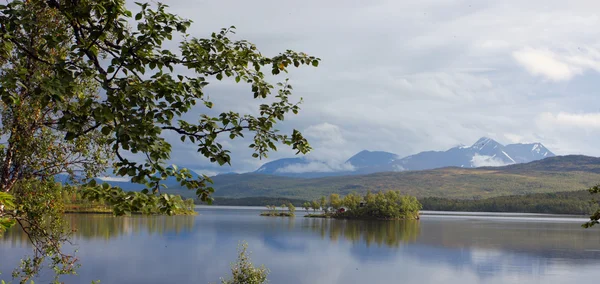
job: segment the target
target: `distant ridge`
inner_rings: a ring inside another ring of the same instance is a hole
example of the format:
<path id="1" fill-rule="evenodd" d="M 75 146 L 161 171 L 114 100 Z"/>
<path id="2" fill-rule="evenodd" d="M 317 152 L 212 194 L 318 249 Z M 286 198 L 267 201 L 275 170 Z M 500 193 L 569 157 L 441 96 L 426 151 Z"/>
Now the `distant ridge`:
<path id="1" fill-rule="evenodd" d="M 294 177 L 309 178 L 346 175 L 360 175 L 381 172 L 390 172 L 424 170 L 448 167 L 454 167 L 471 168 L 491 166 L 500 166 L 530 162 L 556 156 L 541 143 L 519 144 L 510 144 L 505 146 L 488 137 L 482 137 L 470 146 L 458 146 L 445 151 L 428 151 L 422 152 L 402 158 L 395 154 L 389 152 L 364 150 L 349 158 L 341 169 L 334 169 L 324 162 L 299 158 L 288 158 L 272 161 L 261 166 L 255 173 Z"/>
<path id="2" fill-rule="evenodd" d="M 583 190 L 600 183 L 600 158 L 574 155 L 570 156 L 557 156 L 527 163 L 496 167 L 465 168 L 449 167 L 431 170 L 375 173 L 363 175 L 310 178 L 299 178 L 251 173 L 233 175 L 217 176 L 213 178 L 216 197 L 238 198 L 259 196 L 310 200 L 333 193 L 346 194 L 353 192 L 363 193 L 370 189 L 374 191 L 394 189 L 418 197 L 437 197 L 465 199 L 536 193 L 546 193 Z M 176 192 L 190 195 L 194 193 L 183 190 Z"/>

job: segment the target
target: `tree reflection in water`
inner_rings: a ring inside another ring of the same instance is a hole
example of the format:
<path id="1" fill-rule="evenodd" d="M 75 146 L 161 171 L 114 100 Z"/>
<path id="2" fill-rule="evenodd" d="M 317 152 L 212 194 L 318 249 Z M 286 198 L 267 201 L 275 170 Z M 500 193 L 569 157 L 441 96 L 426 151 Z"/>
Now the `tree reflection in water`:
<path id="1" fill-rule="evenodd" d="M 152 235 L 155 234 L 173 233 L 178 234 L 187 232 L 191 232 L 194 226 L 195 216 L 148 216 L 136 215 L 119 217 L 115 217 L 105 214 L 66 214 L 65 218 L 69 223 L 74 231 L 73 236 L 74 240 L 82 239 L 86 240 L 99 239 L 107 240 L 124 235 L 138 234 L 143 233 Z M 30 246 L 29 241 L 26 236 L 20 228 L 16 226 L 5 233 L 2 241 L 11 244 L 11 246 Z"/>
<path id="2" fill-rule="evenodd" d="M 364 242 L 368 248 L 372 245 L 392 247 L 398 247 L 405 243 L 415 242 L 419 236 L 420 232 L 420 225 L 418 220 L 394 220 L 390 221 L 368 220 L 346 220 L 307 218 L 308 227 L 314 232 L 318 232 L 323 239 L 328 237 L 333 241 L 337 241 L 341 238 L 356 243 Z"/>

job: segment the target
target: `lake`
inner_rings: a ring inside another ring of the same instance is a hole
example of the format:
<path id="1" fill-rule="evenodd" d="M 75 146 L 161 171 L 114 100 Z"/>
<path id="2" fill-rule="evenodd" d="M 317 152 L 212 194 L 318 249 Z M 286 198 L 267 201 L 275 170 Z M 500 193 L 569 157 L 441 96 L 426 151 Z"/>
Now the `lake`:
<path id="1" fill-rule="evenodd" d="M 115 218 L 104 215 L 66 215 L 78 231 L 74 238 L 82 266 L 78 271 L 79 275 L 62 278 L 67 283 L 87 283 L 99 279 L 103 283 L 218 283 L 220 277 L 229 276 L 229 263 L 235 261 L 237 245 L 241 241 L 247 241 L 254 264 L 263 264 L 272 271 L 269 277 L 270 283 L 543 283 L 596 283 L 600 277 L 600 228 L 582 229 L 579 225 L 586 220 L 562 216 L 516 214 L 427 213 L 418 221 L 367 221 L 302 218 L 302 211 L 297 218 L 259 217 L 259 209 L 200 207 L 198 216 L 158 217 L 135 216 Z M 18 230 L 10 230 L 0 242 L 0 279 L 7 279 L 20 258 L 31 250 L 24 235 Z M 47 279 L 53 273 L 46 269 L 39 280 Z"/>

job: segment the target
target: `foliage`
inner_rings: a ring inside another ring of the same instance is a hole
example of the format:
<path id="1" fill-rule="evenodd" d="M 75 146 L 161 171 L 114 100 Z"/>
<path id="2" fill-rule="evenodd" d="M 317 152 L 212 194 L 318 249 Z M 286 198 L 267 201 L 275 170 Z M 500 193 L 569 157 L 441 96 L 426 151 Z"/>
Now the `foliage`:
<path id="1" fill-rule="evenodd" d="M 279 217 L 295 217 L 295 214 L 290 212 L 276 211 L 268 211 L 266 212 L 262 212 L 259 214 L 260 216 Z"/>
<path id="2" fill-rule="evenodd" d="M 267 283 L 267 277 L 269 272 L 264 266 L 256 267 L 251 263 L 250 254 L 247 250 L 248 244 L 244 242 L 238 247 L 238 257 L 237 262 L 231 264 L 231 269 L 232 275 L 231 279 L 221 279 L 221 284 L 260 284 Z"/>
<path id="3" fill-rule="evenodd" d="M 269 197 L 259 197 L 237 198 L 229 198 L 215 197 L 212 203 L 214 205 L 242 206 L 264 206 L 272 204 L 291 203 L 297 206 L 302 206 L 305 200 L 285 198 Z M 197 202 L 200 204 L 205 204 L 207 203 Z"/>
<path id="4" fill-rule="evenodd" d="M 0 211 L 7 211 L 14 210 L 15 205 L 14 202 L 14 198 L 11 194 L 4 192 L 0 192 Z M 0 218 L 0 237 L 2 237 L 3 233 L 10 228 L 16 224 L 16 220 L 9 218 Z"/>
<path id="5" fill-rule="evenodd" d="M 260 216 L 284 217 L 294 217 L 295 215 L 295 208 L 293 204 L 289 203 L 288 204 L 284 204 L 280 205 L 281 211 L 277 211 L 277 206 L 272 205 L 268 205 L 264 206 L 270 211 L 260 213 Z M 284 209 L 287 207 L 289 211 L 285 213 Z"/>
<path id="6" fill-rule="evenodd" d="M 179 187 L 191 190 L 203 201 L 210 202 L 213 189 L 207 185 L 212 181 L 206 176 L 194 180 L 189 170 L 167 165 L 172 149 L 171 136 L 196 146 L 198 153 L 210 161 L 222 165 L 230 163 L 229 151 L 222 144 L 224 139 L 234 139 L 250 135 L 254 158 L 267 157 L 268 151 L 277 149 L 276 143 L 288 145 L 298 153 L 307 153 L 311 148 L 300 132 L 294 130 L 289 134 L 279 133 L 275 127 L 287 114 L 299 112 L 299 102 L 291 101 L 292 87 L 286 80 L 273 86 L 267 79 L 265 72 L 275 75 L 287 72 L 288 68 L 304 65 L 318 66 L 319 58 L 288 50 L 272 57 L 264 56 L 250 41 L 229 39 L 235 27 L 223 29 L 207 38 L 194 38 L 186 34 L 191 22 L 168 12 L 166 5 L 137 3 L 136 14 L 127 10 L 125 0 L 43 0 L 21 1 L 16 0 L 0 6 L 0 138 L 7 143 L 0 147 L 0 192 L 14 195 L 16 210 L 6 212 L 6 203 L 0 210 L 3 229 L 15 220 L 31 236 L 35 253 L 32 259 L 26 259 L 23 266 L 23 280 L 36 274 L 45 255 L 50 258 L 58 274 L 72 272 L 74 258 L 60 254 L 60 243 L 67 240 L 61 219 L 60 189 L 52 179 L 58 174 L 69 174 L 72 184 L 83 184 L 84 198 L 108 204 L 118 216 L 134 212 L 174 215 L 190 204 L 176 196 L 164 191 L 167 178 L 176 178 Z M 253 97 L 261 101 L 256 112 L 240 113 L 230 111 L 216 112 L 214 103 L 204 90 L 208 85 L 225 80 L 246 84 Z M 132 182 L 147 186 L 142 192 L 125 192 L 120 188 L 98 183 L 92 178 L 104 172 L 111 167 L 115 175 L 130 177 Z M 193 110 L 201 113 L 196 119 L 186 114 Z"/>
<path id="7" fill-rule="evenodd" d="M 33 255 L 22 260 L 20 267 L 13 272 L 13 278 L 20 278 L 23 283 L 39 272 L 45 261 L 49 259 L 48 266 L 55 271 L 56 281 L 60 275 L 75 273 L 77 258 L 62 252 L 62 245 L 68 242 L 72 232 L 68 225 L 62 217 L 63 207 L 61 192 L 61 185 L 51 179 L 46 181 L 33 179 L 19 181 L 12 189 L 16 197 L 15 202 L 15 211 L 7 213 L 9 217 L 16 221 L 33 246 Z"/>
<path id="8" fill-rule="evenodd" d="M 590 217 L 590 221 L 589 221 L 582 225 L 585 228 L 589 228 L 595 225 L 600 223 L 599 221 L 600 219 L 600 207 L 598 202 L 594 200 L 595 201 L 592 202 L 596 204 L 594 213 L 593 211 Z M 600 193 L 600 185 L 596 185 L 588 190 L 590 194 L 596 194 Z"/>
<path id="9" fill-rule="evenodd" d="M 424 210 L 443 211 L 460 211 L 483 212 L 511 212 L 534 213 L 586 215 L 595 211 L 599 206 L 598 202 L 590 202 L 590 194 L 586 191 L 576 191 L 574 192 L 540 193 L 538 194 L 516 195 L 488 198 L 489 199 L 451 199 L 431 197 L 420 199 Z"/>
<path id="10" fill-rule="evenodd" d="M 327 200 L 325 196 L 322 196 L 319 201 L 320 207 L 320 209 L 326 213 L 327 213 L 329 208 L 328 207 Z"/>
<path id="11" fill-rule="evenodd" d="M 318 210 L 320 210 L 321 206 L 320 202 L 319 202 L 315 200 L 311 202 L 311 207 L 315 213 Z"/>
<path id="12" fill-rule="evenodd" d="M 600 166 L 596 166 L 595 170 L 585 171 L 532 171 L 524 170 L 519 172 L 513 171 L 508 166 L 492 169 L 471 169 L 449 168 L 421 171 L 391 172 L 352 176 L 303 179 L 255 174 L 244 174 L 213 177 L 214 185 L 217 197 L 241 198 L 258 196 L 312 200 L 335 193 L 342 195 L 346 195 L 353 192 L 363 194 L 370 189 L 375 191 L 393 188 L 399 190 L 404 194 L 415 196 L 419 198 L 432 197 L 459 199 L 483 199 L 500 196 L 571 191 L 579 191 L 595 185 L 600 178 L 600 174 L 594 171 L 600 170 Z"/>
<path id="13" fill-rule="evenodd" d="M 342 202 L 342 204 L 348 208 L 350 210 L 355 210 L 359 208 L 360 204 L 362 201 L 362 197 L 357 194 L 353 193 L 350 193 L 343 197 Z"/>
<path id="14" fill-rule="evenodd" d="M 285 206 L 287 207 L 289 212 L 293 214 L 295 214 L 295 210 L 296 210 L 295 206 L 291 203 L 289 203 Z"/>
<path id="15" fill-rule="evenodd" d="M 498 212 L 511 212 L 534 213 L 586 215 L 592 214 L 598 206 L 597 202 L 590 201 L 590 193 L 586 190 L 576 191 L 502 196 L 482 199 L 478 197 L 463 199 L 432 197 L 419 198 L 419 202 L 423 204 L 423 210 L 444 211 Z M 235 205 L 258 206 L 264 205 L 266 201 L 273 200 L 278 204 L 289 200 L 294 204 L 299 204 L 305 209 L 311 210 L 312 206 L 311 202 L 294 199 L 262 197 L 255 197 L 232 199 L 215 197 L 215 204 L 230 205 Z M 351 193 L 341 197 L 343 206 L 350 210 L 356 209 L 362 200 L 361 196 L 355 193 Z"/>
<path id="16" fill-rule="evenodd" d="M 311 203 L 307 201 L 308 202 L 304 202 L 302 205 L 303 209 L 305 209 L 305 210 L 308 214 L 310 207 L 311 209 Z"/>
<path id="17" fill-rule="evenodd" d="M 349 198 L 342 198 L 339 204 L 350 209 L 343 212 L 336 211 L 329 213 L 326 210 L 322 216 L 329 216 L 335 218 L 356 218 L 379 219 L 419 219 L 419 212 L 422 208 L 421 204 L 415 197 L 402 195 L 399 191 L 388 190 L 375 193 L 368 191 L 363 197 L 355 195 Z M 350 204 L 344 204 L 345 199 Z M 318 217 L 311 214 L 309 217 Z M 354 203 L 358 201 L 359 207 Z M 356 201 L 357 196 L 361 199 Z M 330 207 L 330 204 L 325 205 Z"/>
<path id="18" fill-rule="evenodd" d="M 342 207 L 342 199 L 341 199 L 339 194 L 336 194 L 334 193 L 329 196 L 329 205 L 335 210 L 340 209 L 338 208 Z"/>

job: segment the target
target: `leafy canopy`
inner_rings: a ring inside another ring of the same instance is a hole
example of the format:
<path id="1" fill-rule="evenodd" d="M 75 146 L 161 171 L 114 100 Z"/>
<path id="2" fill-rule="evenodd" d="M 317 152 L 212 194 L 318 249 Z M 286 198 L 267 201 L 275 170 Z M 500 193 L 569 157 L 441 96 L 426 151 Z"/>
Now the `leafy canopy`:
<path id="1" fill-rule="evenodd" d="M 38 109 L 54 111 L 51 123 L 54 136 L 58 133 L 67 141 L 75 141 L 90 133 L 100 135 L 91 141 L 107 144 L 114 157 L 113 169 L 117 176 L 130 176 L 132 181 L 146 185 L 148 189 L 140 193 L 126 193 L 117 188 L 89 183 L 89 198 L 107 200 L 113 204 L 117 214 L 147 210 L 170 214 L 175 206 L 169 194 L 160 194 L 161 182 L 170 176 L 176 178 L 185 188 L 194 189 L 201 200 L 209 200 L 212 188 L 208 187 L 209 177 L 193 180 L 188 170 L 166 165 L 173 147 L 165 138 L 170 133 L 196 145 L 198 153 L 215 163 L 222 165 L 230 163 L 230 151 L 224 148 L 221 142 L 224 137 L 234 139 L 249 133 L 253 136 L 253 143 L 249 145 L 254 151 L 253 158 L 266 157 L 269 150 L 276 150 L 276 143 L 281 142 L 304 154 L 310 150 L 308 143 L 296 129 L 289 135 L 280 134 L 275 128 L 276 122 L 284 120 L 285 114 L 299 112 L 298 103 L 290 101 L 292 86 L 286 81 L 273 85 L 266 80 L 265 72 L 277 75 L 294 66 L 319 64 L 318 58 L 289 50 L 272 57 L 262 55 L 254 45 L 247 41 L 229 39 L 234 27 L 215 32 L 208 38 L 192 38 L 186 32 L 192 23 L 166 11 L 167 5 L 138 3 L 139 10 L 135 15 L 125 7 L 125 0 L 39 1 L 32 1 L 38 13 L 32 13 L 29 2 L 13 1 L 0 7 L 0 24 L 2 35 L 0 54 L 12 54 L 37 66 L 45 66 L 47 72 L 35 75 L 36 84 L 28 86 L 32 74 L 27 66 L 21 66 L 8 78 L 4 76 L 0 96 L 8 109 L 22 103 L 20 93 L 25 92 L 39 104 Z M 225 111 L 213 116 L 207 114 L 215 105 L 204 91 L 207 85 L 227 78 L 248 85 L 253 97 L 262 100 L 272 95 L 272 102 L 260 104 L 256 115 Z M 31 39 L 41 11 L 52 16 L 46 21 L 56 23 L 54 30 L 48 31 L 32 45 Z M 195 121 L 186 120 L 183 115 L 193 110 L 200 113 Z M 182 37 L 177 49 L 163 47 Z M 94 83 L 96 90 L 83 86 L 81 82 Z M 2 69 L 10 69 L 14 66 L 9 60 Z M 57 46 L 68 47 L 55 53 Z"/>
<path id="2" fill-rule="evenodd" d="M 193 143 L 200 155 L 218 165 L 231 164 L 230 151 L 223 146 L 224 139 L 234 139 L 249 136 L 254 158 L 263 158 L 281 142 L 302 154 L 311 150 L 309 144 L 298 130 L 282 135 L 275 126 L 290 113 L 298 113 L 300 100 L 291 100 L 292 88 L 287 79 L 273 85 L 266 77 L 288 72 L 289 68 L 303 65 L 318 66 L 319 58 L 288 50 L 274 56 L 265 56 L 250 41 L 230 39 L 236 28 L 231 27 L 212 34 L 207 38 L 194 38 L 187 33 L 192 22 L 168 12 L 165 4 L 136 3 L 135 14 L 127 9 L 125 0 L 16 0 L 0 6 L 0 225 L 0 233 L 18 222 L 33 243 L 35 256 L 22 262 L 23 281 L 37 273 L 46 256 L 52 259 L 51 266 L 60 274 L 73 272 L 75 258 L 61 253 L 61 244 L 68 240 L 68 232 L 61 217 L 63 188 L 55 183 L 57 174 L 68 174 L 87 199 L 101 201 L 111 206 L 117 215 L 139 212 L 149 214 L 175 214 L 185 207 L 181 198 L 163 191 L 166 178 L 176 178 L 181 186 L 194 191 L 201 200 L 210 202 L 212 190 L 207 175 L 194 180 L 189 170 L 168 164 L 173 146 L 167 138 L 175 136 L 183 143 Z M 227 106 L 216 106 L 205 91 L 207 86 L 225 80 L 247 85 L 249 93 L 259 102 L 255 111 L 244 113 L 225 110 Z M 107 184 L 97 184 L 93 178 L 111 168 L 117 176 L 130 177 L 132 182 L 145 185 L 146 189 L 140 192 L 127 192 Z"/>

